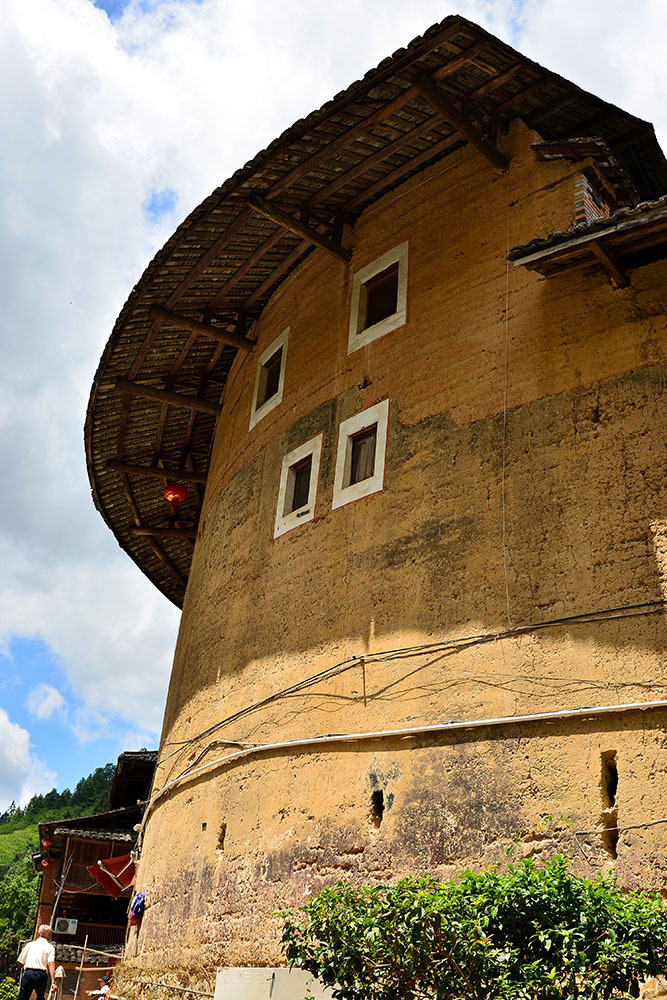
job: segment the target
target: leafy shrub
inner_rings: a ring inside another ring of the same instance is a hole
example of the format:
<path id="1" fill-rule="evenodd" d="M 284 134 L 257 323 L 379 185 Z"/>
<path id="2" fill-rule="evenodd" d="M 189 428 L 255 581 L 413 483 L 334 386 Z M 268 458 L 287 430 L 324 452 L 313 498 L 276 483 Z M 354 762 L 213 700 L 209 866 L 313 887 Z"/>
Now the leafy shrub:
<path id="1" fill-rule="evenodd" d="M 18 993 L 18 985 L 12 978 L 8 976 L 0 980 L 0 1000 L 16 1000 Z"/>
<path id="2" fill-rule="evenodd" d="M 392 886 L 354 887 L 343 882 L 322 890 L 299 911 L 284 911 L 283 948 L 289 963 L 303 968 L 334 989 L 334 996 L 343 1000 L 405 1000 L 427 997 L 437 1000 L 573 1000 L 628 996 L 637 997 L 641 980 L 663 972 L 667 963 L 667 909 L 659 897 L 640 892 L 624 892 L 612 877 L 585 879 L 571 873 L 568 860 L 558 856 L 539 868 L 530 859 L 501 871 L 464 872 L 459 881 L 439 882 L 430 877 L 405 879 Z"/>

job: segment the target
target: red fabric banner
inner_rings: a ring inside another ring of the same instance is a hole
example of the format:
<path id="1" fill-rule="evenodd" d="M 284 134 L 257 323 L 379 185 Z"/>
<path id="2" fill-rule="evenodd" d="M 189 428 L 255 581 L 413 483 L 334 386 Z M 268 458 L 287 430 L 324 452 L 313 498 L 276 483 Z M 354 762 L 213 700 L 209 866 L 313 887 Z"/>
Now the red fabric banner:
<path id="1" fill-rule="evenodd" d="M 92 877 L 106 889 L 114 898 L 118 898 L 122 892 L 131 886 L 135 873 L 135 866 L 130 854 L 122 856 L 118 856 L 98 861 L 95 865 L 87 866 L 87 870 Z"/>

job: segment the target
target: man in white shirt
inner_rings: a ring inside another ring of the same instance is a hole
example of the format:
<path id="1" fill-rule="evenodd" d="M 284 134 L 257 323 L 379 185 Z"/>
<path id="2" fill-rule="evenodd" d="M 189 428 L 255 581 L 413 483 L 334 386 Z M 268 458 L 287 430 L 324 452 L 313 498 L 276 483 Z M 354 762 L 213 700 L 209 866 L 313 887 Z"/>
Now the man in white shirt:
<path id="1" fill-rule="evenodd" d="M 25 945 L 18 958 L 18 963 L 24 968 L 17 1000 L 29 1000 L 33 991 L 36 995 L 36 1000 L 44 1000 L 44 994 L 47 983 L 47 969 L 51 979 L 51 992 L 56 991 L 55 974 L 55 948 L 49 941 L 51 930 L 50 925 L 43 924 L 38 927 L 37 938 Z"/>

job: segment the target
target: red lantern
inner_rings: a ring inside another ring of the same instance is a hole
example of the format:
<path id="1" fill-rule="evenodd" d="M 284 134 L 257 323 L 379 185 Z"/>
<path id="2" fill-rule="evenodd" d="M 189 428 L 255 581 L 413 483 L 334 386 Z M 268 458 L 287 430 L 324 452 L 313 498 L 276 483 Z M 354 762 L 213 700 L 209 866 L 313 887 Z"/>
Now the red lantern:
<path id="1" fill-rule="evenodd" d="M 176 517 L 178 505 L 186 499 L 188 495 L 186 487 L 178 483 L 170 483 L 163 489 L 163 494 L 171 506 L 173 516 Z"/>
<path id="2" fill-rule="evenodd" d="M 41 862 L 41 866 L 46 869 L 51 863 L 49 859 L 44 858 Z"/>
<path id="3" fill-rule="evenodd" d="M 41 844 L 44 849 L 48 849 L 52 844 L 52 840 L 51 840 L 47 838 L 41 840 Z"/>

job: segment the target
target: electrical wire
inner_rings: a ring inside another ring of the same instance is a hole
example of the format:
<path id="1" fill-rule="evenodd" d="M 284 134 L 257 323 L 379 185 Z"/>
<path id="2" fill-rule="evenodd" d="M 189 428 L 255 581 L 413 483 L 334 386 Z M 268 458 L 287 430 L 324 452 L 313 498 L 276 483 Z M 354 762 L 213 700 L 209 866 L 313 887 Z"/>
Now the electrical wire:
<path id="1" fill-rule="evenodd" d="M 606 826 L 588 830 L 576 831 L 573 834 L 575 842 L 587 863 L 591 866 L 591 861 L 589 856 L 584 849 L 583 845 L 579 840 L 579 836 L 598 835 L 604 835 L 610 832 L 624 833 L 624 831 L 645 828 L 667 823 L 667 818 L 661 818 L 634 824 L 629 824 L 623 827 L 615 826 L 606 827 Z"/>
<path id="2" fill-rule="evenodd" d="M 135 980 L 130 980 L 133 984 L 167 989 L 170 990 L 210 998 L 215 997 L 213 993 L 206 992 L 183 987 L 176 986 L 158 981 L 133 979 Z"/>
<path id="3" fill-rule="evenodd" d="M 177 748 L 162 758 L 160 765 L 221 728 L 247 715 L 280 699 L 306 689 L 363 664 L 416 655 L 426 652 L 455 651 L 473 646 L 527 634 L 547 628 L 610 621 L 659 613 L 667 607 L 666 600 L 657 600 L 579 614 L 482 633 L 474 633 L 451 639 L 380 651 L 348 658 L 246 706 L 218 721 L 199 733 L 185 740 L 168 742 L 164 746 Z"/>
<path id="4" fill-rule="evenodd" d="M 506 243 L 505 266 L 505 290 L 504 331 L 505 335 L 504 354 L 504 380 L 503 403 L 502 444 L 501 486 L 502 530 L 502 551 L 507 620 L 511 624 L 510 596 L 509 591 L 507 549 L 506 487 L 507 441 L 507 423 L 509 368 L 509 278 L 510 270 L 509 253 L 510 249 L 509 232 L 509 170 L 506 170 Z"/>
<path id="5" fill-rule="evenodd" d="M 456 721 L 388 730 L 335 734 L 284 741 L 244 748 L 195 768 L 191 768 L 169 781 L 151 797 L 146 806 L 139 831 L 138 844 L 141 839 L 146 822 L 154 806 L 165 794 L 182 781 L 189 780 L 207 770 L 261 753 L 309 748 L 331 744 L 375 741 L 391 738 L 404 738 L 413 739 L 423 735 L 443 734 L 450 731 L 492 728 L 542 721 L 551 721 L 648 710 L 667 709 L 667 699 L 658 701 L 583 707 L 530 714 Z"/>

